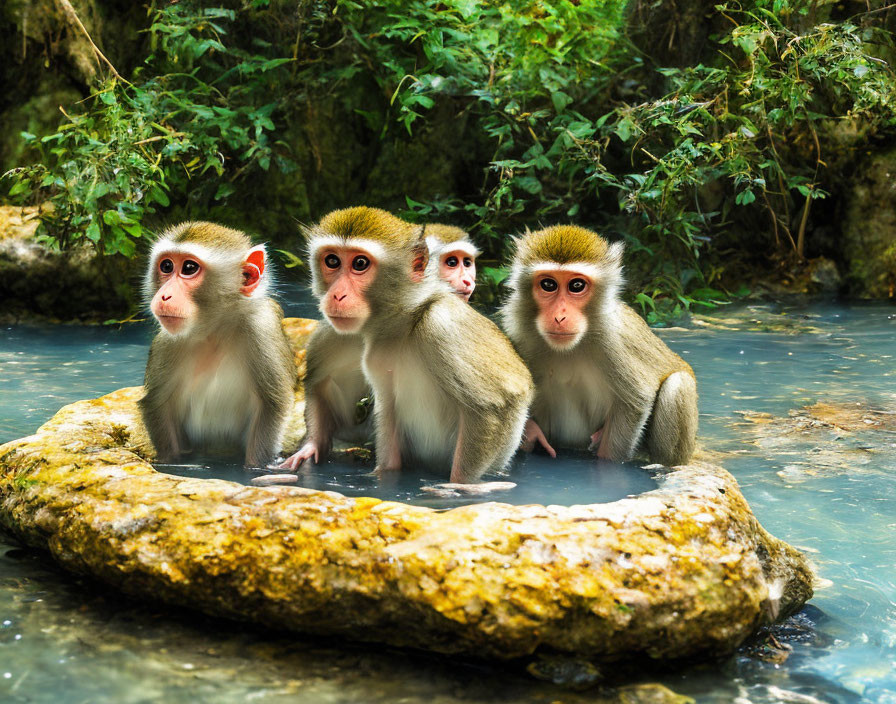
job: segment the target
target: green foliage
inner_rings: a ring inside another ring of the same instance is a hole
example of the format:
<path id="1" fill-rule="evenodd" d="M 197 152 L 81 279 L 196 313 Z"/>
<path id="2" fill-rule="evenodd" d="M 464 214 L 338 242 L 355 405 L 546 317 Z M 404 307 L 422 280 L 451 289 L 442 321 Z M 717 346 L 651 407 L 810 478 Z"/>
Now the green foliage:
<path id="1" fill-rule="evenodd" d="M 87 240 L 106 254 L 134 255 L 148 216 L 171 205 L 172 199 L 191 202 L 198 210 L 229 198 L 237 191 L 239 181 L 257 169 L 267 170 L 274 159 L 289 169 L 289 160 L 275 154 L 271 137 L 275 127 L 272 117 L 279 104 L 272 97 L 283 66 L 291 59 L 268 56 L 274 48 L 258 40 L 255 54 L 224 43 L 236 13 L 224 7 L 197 9 L 186 3 L 155 10 L 149 31 L 152 52 L 132 85 L 111 79 L 89 98 L 85 112 L 69 115 L 56 133 L 39 138 L 26 133 L 22 136 L 41 155 L 38 162 L 6 174 L 13 182 L 9 194 L 51 203 L 40 228 L 45 242 L 61 248 Z"/>
<path id="2" fill-rule="evenodd" d="M 130 84 L 107 83 L 52 136 L 26 138 L 40 154 L 40 162 L 11 173 L 13 197 L 52 201 L 44 235 L 60 247 L 86 238 L 106 252 L 132 253 L 149 215 L 185 204 L 199 212 L 250 192 L 248 177 L 270 169 L 295 170 L 283 134 L 323 95 L 340 96 L 374 146 L 425 136 L 441 106 L 465 122 L 464 143 L 442 147 L 466 155 L 464 187 L 428 198 L 407 192 L 404 217 L 417 221 L 454 221 L 470 228 L 486 251 L 480 271 L 483 290 L 496 294 L 506 273 L 500 266 L 512 233 L 543 224 L 575 221 L 627 242 L 627 274 L 636 304 L 652 322 L 719 305 L 742 292 L 731 270 L 741 259 L 795 265 L 812 251 L 812 226 L 861 145 L 894 135 L 894 75 L 882 57 L 895 53 L 876 4 L 857 17 L 835 16 L 843 7 L 803 0 L 732 0 L 718 4 L 705 21 L 715 31 L 702 46 L 699 60 L 678 68 L 655 64 L 645 40 L 636 45 L 628 23 L 641 16 L 621 0 L 377 0 L 230 0 L 234 10 L 185 1 L 154 9 L 149 34 L 151 54 Z M 678 4 L 645 3 L 657 17 L 673 22 Z M 647 25 L 654 39 L 658 40 L 664 29 Z"/>
<path id="3" fill-rule="evenodd" d="M 621 3 L 587 2 L 480 3 L 457 0 L 446 2 L 378 3 L 376 12 L 353 2 L 337 2 L 337 15 L 357 44 L 356 63 L 374 67 L 376 79 L 391 96 L 392 118 L 411 132 L 437 100 L 463 100 L 494 147 L 487 184 L 479 198 L 466 201 L 451 196 L 425 203 L 409 200 L 407 217 L 430 220 L 473 215 L 479 236 L 490 239 L 492 251 L 503 255 L 504 232 L 535 222 L 580 221 L 625 238 L 642 308 L 653 321 L 676 316 L 693 307 L 715 307 L 729 298 L 721 284 L 725 268 L 712 245 L 731 234 L 766 252 L 803 258 L 811 203 L 829 195 L 837 153 L 832 135 L 846 123 L 867 134 L 893 129 L 894 81 L 890 66 L 870 53 L 874 45 L 891 45 L 891 37 L 870 16 L 842 22 L 813 21 L 814 3 L 777 0 L 719 4 L 715 9 L 726 21 L 726 32 L 713 36 L 706 63 L 679 69 L 651 67 L 621 34 Z M 662 86 L 656 95 L 633 103 L 619 94 L 646 96 L 649 84 Z"/>

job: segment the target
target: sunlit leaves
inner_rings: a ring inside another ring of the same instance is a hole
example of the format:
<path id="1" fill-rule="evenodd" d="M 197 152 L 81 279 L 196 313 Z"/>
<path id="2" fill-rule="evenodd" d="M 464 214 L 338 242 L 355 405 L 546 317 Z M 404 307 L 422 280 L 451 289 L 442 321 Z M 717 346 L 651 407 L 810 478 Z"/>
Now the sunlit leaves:
<path id="1" fill-rule="evenodd" d="M 155 9 L 150 30 L 154 52 L 139 74 L 144 79 L 127 86 L 111 80 L 95 92 L 83 113 L 72 113 L 55 133 L 38 140 L 32 133 L 22 137 L 42 154 L 41 162 L 10 172 L 10 196 L 49 200 L 53 207 L 44 211 L 40 233 L 46 244 L 63 248 L 80 241 L 90 242 L 102 253 L 134 256 L 137 241 L 144 236 L 143 219 L 171 205 L 171 193 L 181 200 L 188 197 L 198 204 L 224 201 L 237 192 L 233 182 L 257 169 L 269 170 L 275 152 L 269 136 L 277 128 L 273 116 L 279 104 L 270 88 L 279 71 L 293 59 L 252 54 L 226 44 L 226 36 L 236 13 L 226 8 L 193 9 L 186 3 Z M 287 165 L 288 159 L 278 154 L 277 164 Z"/>

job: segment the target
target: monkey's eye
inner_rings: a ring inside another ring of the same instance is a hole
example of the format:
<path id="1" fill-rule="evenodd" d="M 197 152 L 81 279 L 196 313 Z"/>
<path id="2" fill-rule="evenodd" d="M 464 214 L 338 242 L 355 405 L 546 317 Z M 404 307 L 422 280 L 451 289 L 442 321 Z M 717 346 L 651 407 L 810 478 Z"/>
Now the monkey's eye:
<path id="1" fill-rule="evenodd" d="M 587 282 L 583 279 L 577 278 L 570 281 L 568 285 L 568 290 L 572 293 L 581 293 L 587 288 Z"/>
<path id="2" fill-rule="evenodd" d="M 352 269 L 357 272 L 362 272 L 368 269 L 370 265 L 370 261 L 368 257 L 361 255 L 354 257 L 352 264 Z"/>
<path id="3" fill-rule="evenodd" d="M 471 258 L 467 257 L 463 258 L 463 263 L 465 267 L 471 267 L 473 263 Z"/>
<path id="4" fill-rule="evenodd" d="M 558 285 L 557 281 L 551 278 L 545 278 L 540 281 L 540 286 L 544 291 L 549 292 L 554 292 L 558 290 Z"/>
<path id="5" fill-rule="evenodd" d="M 451 268 L 455 268 L 458 264 L 458 258 L 454 256 L 450 256 L 445 259 L 445 265 Z"/>
<path id="6" fill-rule="evenodd" d="M 186 276 L 191 276 L 196 274 L 200 270 L 200 265 L 196 262 L 192 260 L 185 260 L 182 265 L 181 271 L 181 275 Z"/>
<path id="7" fill-rule="evenodd" d="M 170 259 L 163 259 L 159 264 L 159 269 L 161 273 L 166 274 L 171 274 L 174 270 L 174 262 Z"/>
<path id="8" fill-rule="evenodd" d="M 328 268 L 333 269 L 337 269 L 340 265 L 341 262 L 339 257 L 334 254 L 329 254 L 324 257 L 324 263 Z"/>

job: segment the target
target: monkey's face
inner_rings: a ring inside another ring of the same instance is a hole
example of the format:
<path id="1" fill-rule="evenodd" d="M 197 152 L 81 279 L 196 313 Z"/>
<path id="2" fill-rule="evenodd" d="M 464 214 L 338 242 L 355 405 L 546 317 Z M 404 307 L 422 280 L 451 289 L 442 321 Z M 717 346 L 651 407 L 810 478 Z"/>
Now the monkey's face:
<path id="1" fill-rule="evenodd" d="M 475 259 L 467 252 L 463 250 L 450 250 L 440 255 L 439 268 L 440 277 L 447 282 L 463 300 L 468 302 L 476 286 L 476 266 Z"/>
<path id="2" fill-rule="evenodd" d="M 538 308 L 536 327 L 543 338 L 552 349 L 561 350 L 569 350 L 575 347 L 587 331 L 588 323 L 586 307 L 593 294 L 594 284 L 590 276 L 578 272 L 573 268 L 539 268 L 534 274 L 532 282 L 532 294 Z"/>
<path id="3" fill-rule="evenodd" d="M 376 258 L 364 249 L 332 246 L 322 248 L 318 254 L 318 267 L 326 289 L 320 303 L 320 310 L 327 318 L 337 332 L 350 334 L 358 332 L 370 316 L 371 310 L 365 294 L 366 289 L 375 280 L 378 268 Z"/>
<path id="4" fill-rule="evenodd" d="M 194 299 L 194 293 L 201 286 L 204 276 L 204 264 L 198 257 L 182 252 L 162 252 L 155 259 L 155 275 L 159 286 L 151 302 L 151 311 L 165 330 L 172 335 L 177 335 L 187 330 L 197 311 L 197 306 Z"/>

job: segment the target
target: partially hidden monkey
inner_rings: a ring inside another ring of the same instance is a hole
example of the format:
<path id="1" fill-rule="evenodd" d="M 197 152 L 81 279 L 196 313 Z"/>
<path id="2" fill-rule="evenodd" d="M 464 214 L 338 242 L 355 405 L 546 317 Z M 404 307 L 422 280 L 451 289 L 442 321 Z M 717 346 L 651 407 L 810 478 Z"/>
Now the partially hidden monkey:
<path id="1" fill-rule="evenodd" d="M 261 467 L 274 459 L 279 450 L 285 422 L 294 402 L 295 366 L 291 347 L 281 325 L 283 311 L 268 295 L 270 274 L 264 245 L 254 246 L 244 233 L 207 222 L 186 222 L 168 230 L 154 243 L 144 283 L 145 298 L 161 327 L 151 345 L 145 376 L 145 394 L 139 403 L 145 425 L 160 461 L 172 461 L 194 447 L 217 450 L 241 447 L 246 466 Z"/>
<path id="2" fill-rule="evenodd" d="M 364 443 L 373 436 L 370 402 L 373 393 L 361 369 L 363 341 L 360 335 L 339 334 L 325 319 L 317 326 L 306 347 L 305 405 L 306 440 L 298 451 L 281 464 L 281 468 L 296 469 L 309 459 L 317 463 L 327 456 L 334 440 L 352 443 Z M 462 300 L 468 301 L 474 290 L 476 276 L 475 259 L 480 253 L 467 232 L 458 227 L 439 224 L 427 224 L 421 230 L 431 254 L 426 273 L 446 281 Z"/>
<path id="3" fill-rule="evenodd" d="M 505 336 L 493 323 L 470 307 L 427 271 L 428 249 L 419 227 L 407 223 L 382 210 L 359 207 L 331 212 L 309 231 L 308 260 L 312 269 L 312 289 L 320 300 L 320 308 L 334 330 L 344 336 L 358 335 L 363 341 L 362 368 L 376 399 L 374 411 L 378 473 L 399 470 L 408 458 L 450 465 L 450 482 L 465 483 L 477 481 L 485 471 L 504 469 L 520 442 L 533 389 L 531 375 Z M 310 426 L 312 442 L 321 429 Z M 310 404 L 316 403 L 313 389 Z"/>
<path id="4" fill-rule="evenodd" d="M 554 456 L 553 446 L 596 449 L 598 457 L 620 462 L 630 459 L 645 444 L 651 461 L 670 466 L 687 463 L 695 448 L 698 419 L 696 379 L 691 367 L 661 341 L 637 313 L 618 299 L 622 278 L 622 246 L 579 226 L 556 226 L 525 234 L 518 239 L 508 283 L 512 294 L 502 309 L 504 328 L 531 369 L 536 385 L 536 396 L 526 428 L 525 449 L 531 450 L 536 440 Z"/>
<path id="5" fill-rule="evenodd" d="M 476 260 L 481 252 L 472 241 L 468 233 L 459 227 L 441 224 L 426 224 L 423 231 L 430 254 L 429 266 L 437 270 L 438 276 L 449 284 L 461 298 L 468 302 L 474 290 L 476 282 Z"/>

